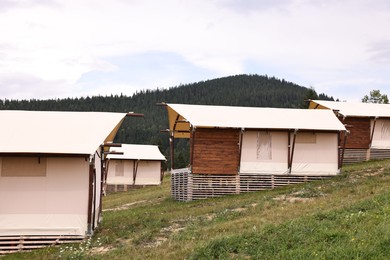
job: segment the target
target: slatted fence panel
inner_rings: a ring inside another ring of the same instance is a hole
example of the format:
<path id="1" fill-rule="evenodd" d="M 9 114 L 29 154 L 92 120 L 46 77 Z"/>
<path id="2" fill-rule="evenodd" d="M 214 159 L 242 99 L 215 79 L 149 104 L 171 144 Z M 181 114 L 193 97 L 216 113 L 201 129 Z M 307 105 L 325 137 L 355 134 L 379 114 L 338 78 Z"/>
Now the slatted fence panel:
<path id="1" fill-rule="evenodd" d="M 301 183 L 311 181 L 320 180 L 332 177 L 333 176 L 310 176 L 288 175 L 254 174 L 226 175 L 210 175 L 192 174 L 188 171 L 186 172 L 178 172 L 172 173 L 171 179 L 172 181 L 172 191 L 171 189 L 172 198 L 179 201 L 188 201 L 222 196 L 231 194 L 235 194 L 265 190 L 273 189 L 282 186 Z"/>
<path id="2" fill-rule="evenodd" d="M 74 243 L 83 241 L 86 238 L 83 236 L 0 236 L 0 255 L 18 252 L 19 251 L 29 251 L 35 249 L 46 247 L 51 245 L 55 245 L 67 243 Z"/>
<path id="3" fill-rule="evenodd" d="M 367 161 L 368 157 L 369 150 L 367 149 L 345 149 L 344 153 L 344 157 L 343 164 L 349 164 L 356 163 L 360 162 Z"/>
<path id="4" fill-rule="evenodd" d="M 385 159 L 390 158 L 390 149 L 371 149 L 370 154 L 370 159 Z"/>

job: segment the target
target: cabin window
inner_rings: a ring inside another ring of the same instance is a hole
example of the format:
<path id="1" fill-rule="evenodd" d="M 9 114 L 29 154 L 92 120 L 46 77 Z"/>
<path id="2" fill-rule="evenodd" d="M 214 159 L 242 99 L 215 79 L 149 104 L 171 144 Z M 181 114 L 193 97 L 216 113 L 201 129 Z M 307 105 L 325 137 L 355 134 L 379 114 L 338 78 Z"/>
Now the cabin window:
<path id="1" fill-rule="evenodd" d="M 259 131 L 257 134 L 257 159 L 260 160 L 272 160 L 272 144 L 271 133 L 267 131 Z"/>
<path id="2" fill-rule="evenodd" d="M 296 135 L 296 143 L 309 144 L 315 144 L 316 142 L 316 134 L 312 132 L 301 132 Z"/>
<path id="3" fill-rule="evenodd" d="M 47 166 L 47 159 L 40 157 L 3 157 L 1 165 L 1 176 L 6 177 L 42 177 L 46 176 Z"/>
<path id="4" fill-rule="evenodd" d="M 383 121 L 383 123 L 381 131 L 381 140 L 390 140 L 390 122 L 388 121 Z"/>
<path id="5" fill-rule="evenodd" d="M 124 164 L 122 160 L 118 160 L 116 163 L 115 168 L 115 176 L 124 176 Z"/>

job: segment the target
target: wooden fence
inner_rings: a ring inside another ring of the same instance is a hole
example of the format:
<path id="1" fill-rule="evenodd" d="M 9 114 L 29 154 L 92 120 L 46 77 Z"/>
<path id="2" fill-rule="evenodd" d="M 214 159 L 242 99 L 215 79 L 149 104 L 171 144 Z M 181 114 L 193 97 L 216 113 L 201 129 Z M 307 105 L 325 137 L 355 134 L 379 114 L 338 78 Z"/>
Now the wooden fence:
<path id="1" fill-rule="evenodd" d="M 28 251 L 41 248 L 46 247 L 50 245 L 55 245 L 67 243 L 74 243 L 83 241 L 86 238 L 83 236 L 0 236 L 0 255 L 2 255 L 10 253 L 14 253 L 20 251 Z"/>
<path id="2" fill-rule="evenodd" d="M 287 175 L 246 174 L 234 175 L 217 175 L 193 174 L 187 169 L 183 171 L 177 170 L 172 171 L 171 176 L 171 194 L 173 199 L 180 201 L 187 201 L 217 197 L 225 195 L 273 189 L 282 186 L 306 182 L 315 180 L 319 180 L 332 177 L 330 176 L 309 176 Z"/>

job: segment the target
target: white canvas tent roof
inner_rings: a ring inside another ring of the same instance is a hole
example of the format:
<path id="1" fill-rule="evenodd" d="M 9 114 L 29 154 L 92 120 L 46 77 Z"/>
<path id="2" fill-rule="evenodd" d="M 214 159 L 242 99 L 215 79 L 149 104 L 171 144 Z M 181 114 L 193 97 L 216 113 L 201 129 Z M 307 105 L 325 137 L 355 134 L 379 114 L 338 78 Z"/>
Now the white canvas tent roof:
<path id="1" fill-rule="evenodd" d="M 390 117 L 390 104 L 376 104 L 370 103 L 348 102 L 325 101 L 323 100 L 311 100 L 310 108 L 316 108 L 318 104 L 318 108 L 325 108 L 338 111 L 341 115 L 345 116 L 364 117 Z"/>
<path id="2" fill-rule="evenodd" d="M 123 154 L 108 154 L 107 158 L 112 159 L 125 159 L 146 160 L 154 160 L 165 161 L 166 159 L 163 154 L 162 154 L 158 148 L 158 146 L 152 145 L 130 144 L 122 144 L 122 147 L 112 147 L 111 146 L 110 151 L 121 152 L 123 152 Z"/>
<path id="3" fill-rule="evenodd" d="M 69 112 L 35 111 L 16 111 L 4 110 L 0 112 L 0 120 L 2 127 L 0 127 L 0 153 L 46 153 L 69 154 L 93 154 L 102 142 L 109 142 L 113 140 L 116 133 L 127 113 L 89 112 Z"/>
<path id="4" fill-rule="evenodd" d="M 170 131 L 174 132 L 174 136 L 178 138 L 188 138 L 191 125 L 195 127 L 210 128 L 236 128 L 259 129 L 289 129 L 310 130 L 333 131 L 346 131 L 345 127 L 337 118 L 331 110 L 296 109 L 252 107 L 219 106 L 201 105 L 167 104 Z"/>

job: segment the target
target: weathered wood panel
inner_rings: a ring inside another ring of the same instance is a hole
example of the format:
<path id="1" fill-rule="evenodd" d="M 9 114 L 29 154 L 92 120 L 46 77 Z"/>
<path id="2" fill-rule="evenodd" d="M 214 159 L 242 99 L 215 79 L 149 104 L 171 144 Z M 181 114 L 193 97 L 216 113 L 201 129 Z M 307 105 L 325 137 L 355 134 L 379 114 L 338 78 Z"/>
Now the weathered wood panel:
<path id="1" fill-rule="evenodd" d="M 191 139 L 190 146 L 192 162 L 192 172 L 195 174 L 237 174 L 239 165 L 239 135 L 240 131 L 235 129 L 196 129 L 195 133 L 191 134 Z"/>
<path id="2" fill-rule="evenodd" d="M 345 149 L 344 154 L 343 164 L 349 164 L 361 162 L 369 160 L 369 149 Z"/>
<path id="3" fill-rule="evenodd" d="M 370 128 L 370 120 L 371 119 L 367 118 L 348 117 L 344 119 L 340 119 L 342 123 L 346 125 L 347 130 L 349 130 L 350 134 L 348 135 L 346 144 L 346 148 L 355 149 L 368 149 L 370 144 L 371 133 Z M 341 144 L 343 144 L 344 140 L 344 135 L 342 135 L 341 138 Z"/>
<path id="4" fill-rule="evenodd" d="M 235 194 L 273 189 L 284 186 L 296 184 L 311 181 L 321 180 L 333 177 L 331 176 L 308 176 L 286 175 L 249 174 L 229 175 L 192 174 L 188 171 L 178 172 L 172 172 L 171 178 L 172 182 L 172 198 L 179 201 L 188 201 L 218 197 L 226 195 Z"/>
<path id="5" fill-rule="evenodd" d="M 87 238 L 83 236 L 74 236 L 68 235 L 70 236 L 0 236 L 0 256 L 6 254 L 13 253 L 21 251 L 30 251 L 34 249 L 37 249 L 53 245 L 56 245 L 68 243 L 75 243 L 84 241 Z"/>

